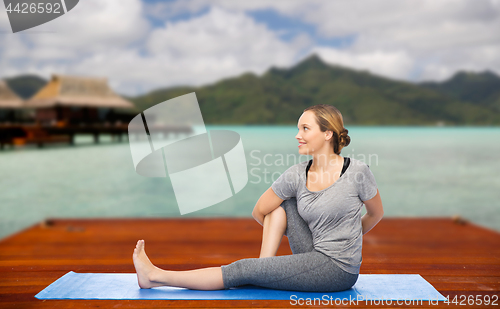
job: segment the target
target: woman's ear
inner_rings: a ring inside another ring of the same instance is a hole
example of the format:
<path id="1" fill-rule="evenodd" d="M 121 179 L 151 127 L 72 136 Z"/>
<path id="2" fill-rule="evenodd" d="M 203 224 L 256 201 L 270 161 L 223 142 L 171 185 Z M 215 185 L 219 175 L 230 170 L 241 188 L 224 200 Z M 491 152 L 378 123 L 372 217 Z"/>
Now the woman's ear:
<path id="1" fill-rule="evenodd" d="M 330 141 L 333 136 L 333 131 L 329 130 L 328 130 L 324 132 L 325 134 L 325 139 L 326 141 Z"/>

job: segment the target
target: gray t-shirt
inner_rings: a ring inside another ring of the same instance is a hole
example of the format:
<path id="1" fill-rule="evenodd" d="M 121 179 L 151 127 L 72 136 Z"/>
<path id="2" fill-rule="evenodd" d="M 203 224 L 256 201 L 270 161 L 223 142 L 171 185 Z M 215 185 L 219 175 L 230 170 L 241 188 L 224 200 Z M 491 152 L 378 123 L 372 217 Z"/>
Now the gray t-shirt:
<path id="1" fill-rule="evenodd" d="M 377 186 L 375 178 L 368 165 L 359 160 L 351 158 L 351 162 L 345 172 L 337 181 L 327 188 L 320 191 L 310 191 L 306 186 L 306 168 L 309 161 L 305 161 L 292 166 L 285 171 L 271 186 L 276 195 L 285 201 L 296 196 L 298 212 L 308 225 L 312 234 L 314 248 L 330 257 L 344 270 L 350 273 L 359 274 L 362 258 L 362 234 L 361 211 L 363 202 L 374 197 L 377 192 Z"/>

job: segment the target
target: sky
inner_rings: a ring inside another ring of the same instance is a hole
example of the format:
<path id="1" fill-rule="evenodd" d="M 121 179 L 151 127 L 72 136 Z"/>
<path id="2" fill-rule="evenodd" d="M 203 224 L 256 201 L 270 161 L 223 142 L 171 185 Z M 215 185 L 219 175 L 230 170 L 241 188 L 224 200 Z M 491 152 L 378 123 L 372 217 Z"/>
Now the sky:
<path id="1" fill-rule="evenodd" d="M 143 0 L 80 0 L 77 6 L 66 14 L 46 24 L 14 34 L 11 30 L 5 7 L 0 4 L 0 78 L 17 76 L 23 74 L 36 74 L 48 79 L 53 74 L 107 77 L 111 86 L 116 92 L 127 95 L 139 95 L 154 89 L 184 85 L 201 86 L 249 72 L 260 75 L 272 67 L 289 68 L 312 54 L 318 54 L 325 62 L 360 70 L 367 70 L 374 74 L 412 82 L 446 80 L 459 70 L 479 72 L 487 70 L 500 74 L 500 0 L 359 0 L 347 1 L 325 0 L 277 0 L 271 1 L 201 0 L 162 1 Z"/>

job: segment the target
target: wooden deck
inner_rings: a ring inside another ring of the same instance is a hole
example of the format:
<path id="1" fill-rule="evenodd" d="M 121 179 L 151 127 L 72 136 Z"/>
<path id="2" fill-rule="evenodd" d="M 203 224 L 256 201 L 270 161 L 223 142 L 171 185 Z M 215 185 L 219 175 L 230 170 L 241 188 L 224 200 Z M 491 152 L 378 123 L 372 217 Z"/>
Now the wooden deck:
<path id="1" fill-rule="evenodd" d="M 288 300 L 207 301 L 203 300 L 38 300 L 34 296 L 51 283 L 69 271 L 82 272 L 134 272 L 131 256 L 137 239 L 145 239 L 147 252 L 153 263 L 160 267 L 173 270 L 183 270 L 227 264 L 241 258 L 258 257 L 260 246 L 262 227 L 254 220 L 245 218 L 195 219 L 70 219 L 50 220 L 4 239 L 0 243 L 0 308 L 65 308 L 98 307 L 102 308 L 201 307 L 293 307 Z M 427 280 L 444 296 L 468 296 L 500 295 L 500 233 L 469 223 L 459 223 L 449 218 L 384 218 L 374 229 L 364 236 L 362 274 L 419 274 Z M 284 237 L 277 255 L 291 254 L 286 236 Z M 424 303 L 426 307 L 464 307 L 440 302 L 440 306 L 430 306 Z"/>

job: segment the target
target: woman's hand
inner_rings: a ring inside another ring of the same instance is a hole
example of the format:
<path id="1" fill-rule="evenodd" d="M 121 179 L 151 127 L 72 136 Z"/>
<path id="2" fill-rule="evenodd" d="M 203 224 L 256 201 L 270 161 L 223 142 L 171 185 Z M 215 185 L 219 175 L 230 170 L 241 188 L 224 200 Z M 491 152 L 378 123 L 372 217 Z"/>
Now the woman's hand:
<path id="1" fill-rule="evenodd" d="M 382 203 L 378 189 L 377 190 L 377 194 L 371 199 L 363 202 L 365 205 L 367 212 L 362 218 L 362 225 L 363 235 L 373 228 L 382 218 L 384 213 Z"/>

